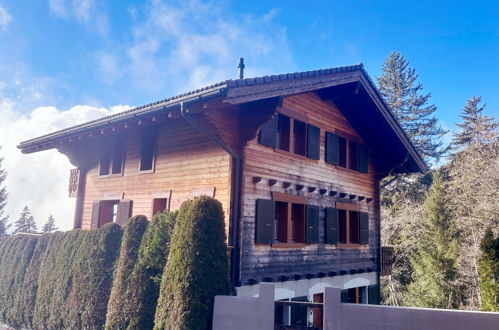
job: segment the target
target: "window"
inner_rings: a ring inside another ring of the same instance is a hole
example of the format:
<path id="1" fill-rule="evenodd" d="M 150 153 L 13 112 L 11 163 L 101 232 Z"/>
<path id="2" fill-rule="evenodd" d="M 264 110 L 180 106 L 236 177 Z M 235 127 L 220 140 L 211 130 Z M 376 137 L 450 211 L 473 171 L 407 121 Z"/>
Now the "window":
<path id="1" fill-rule="evenodd" d="M 123 171 L 124 159 L 124 143 L 122 139 L 116 139 L 113 143 L 106 145 L 101 152 L 99 168 L 99 176 L 121 175 Z"/>
<path id="2" fill-rule="evenodd" d="M 272 196 L 273 200 L 258 199 L 256 207 L 256 219 L 255 242 L 258 244 L 289 244 L 314 244 L 318 243 L 319 237 L 319 207 L 305 204 L 308 202 L 306 197 L 273 192 Z"/>
<path id="3" fill-rule="evenodd" d="M 326 229 L 325 242 L 328 244 L 369 244 L 369 225 L 368 214 L 364 212 L 360 212 L 358 207 L 354 205 L 336 202 L 337 208 L 326 208 Z"/>
<path id="4" fill-rule="evenodd" d="M 100 227 L 107 223 L 111 223 L 114 222 L 123 226 L 130 217 L 131 217 L 132 213 L 132 206 L 133 202 L 130 200 L 121 199 L 121 200 L 115 199 L 117 200 L 107 200 L 95 201 L 92 203 L 91 222 L 91 227 L 92 229 Z"/>
<path id="5" fill-rule="evenodd" d="M 156 147 L 156 138 L 157 134 L 155 129 L 148 129 L 147 131 L 143 132 L 141 137 L 140 152 L 140 159 L 139 172 L 150 172 L 154 171 L 154 167 Z"/>
<path id="6" fill-rule="evenodd" d="M 341 302 L 346 303 L 363 304 L 367 304 L 367 287 L 363 286 L 365 287 L 358 287 L 347 289 L 341 291 Z"/>
<path id="7" fill-rule="evenodd" d="M 279 114 L 268 122 L 262 125 L 259 135 L 259 143 L 268 146 L 281 150 L 286 151 L 313 159 L 320 159 L 320 129 L 317 127 L 283 114 Z"/>
<path id="8" fill-rule="evenodd" d="M 153 216 L 158 213 L 160 213 L 169 210 L 169 202 L 168 198 L 157 198 L 153 199 Z"/>
<path id="9" fill-rule="evenodd" d="M 99 227 L 107 223 L 116 222 L 117 219 L 118 209 L 119 200 L 106 200 L 101 202 L 101 213 L 99 219 Z"/>
<path id="10" fill-rule="evenodd" d="M 352 140 L 356 138 L 354 137 L 347 138 L 330 132 L 326 132 L 326 162 L 335 165 L 364 173 L 368 173 L 368 151 L 365 145 L 360 144 Z"/>

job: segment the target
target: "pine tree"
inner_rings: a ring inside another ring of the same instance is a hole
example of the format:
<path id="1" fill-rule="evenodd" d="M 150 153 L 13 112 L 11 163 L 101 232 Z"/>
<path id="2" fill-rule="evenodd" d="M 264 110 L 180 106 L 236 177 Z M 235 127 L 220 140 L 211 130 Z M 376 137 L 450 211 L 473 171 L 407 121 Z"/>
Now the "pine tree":
<path id="1" fill-rule="evenodd" d="M 412 281 L 408 286 L 404 301 L 406 305 L 421 307 L 438 308 L 456 308 L 460 305 L 462 298 L 461 289 L 456 283 L 457 276 L 458 236 L 449 202 L 449 197 L 446 193 L 446 188 L 443 173 L 437 171 L 433 177 L 433 182 L 424 205 L 426 218 L 426 231 L 422 233 L 417 250 L 410 258 L 411 264 L 413 270 Z"/>
<path id="2" fill-rule="evenodd" d="M 480 105 L 481 97 L 473 97 L 467 101 L 461 113 L 462 123 L 455 124 L 460 128 L 460 132 L 454 134 L 453 141 L 452 141 L 454 149 L 461 149 L 476 144 L 490 143 L 497 139 L 499 123 L 492 118 L 483 114 L 486 104 Z"/>
<path id="3" fill-rule="evenodd" d="M 480 249 L 482 254 L 479 263 L 480 282 L 481 300 L 481 310 L 486 311 L 499 312 L 499 237 L 495 239 L 492 231 L 490 227 L 488 227 L 481 242 Z"/>
<path id="4" fill-rule="evenodd" d="M 415 70 L 409 66 L 409 63 L 400 53 L 393 51 L 385 60 L 382 66 L 382 74 L 378 79 L 378 87 L 381 94 L 385 101 L 396 117 L 413 143 L 423 156 L 428 163 L 436 162 L 447 153 L 448 149 L 444 144 L 442 139 L 446 132 L 438 123 L 434 114 L 437 107 L 433 104 L 429 104 L 431 93 L 423 94 L 423 84 L 418 82 L 418 75 Z"/>
<path id="5" fill-rule="evenodd" d="M 7 235 L 7 230 L 11 226 L 7 224 L 8 216 L 4 215 L 5 208 L 7 201 L 7 195 L 6 188 L 7 187 L 3 186 L 5 179 L 6 181 L 7 174 L 6 170 L 2 169 L 3 157 L 0 157 L 0 237 Z"/>
<path id="6" fill-rule="evenodd" d="M 55 225 L 55 221 L 52 215 L 50 215 L 47 221 L 43 226 L 42 229 L 43 233 L 50 233 L 58 230 L 58 229 Z"/>
<path id="7" fill-rule="evenodd" d="M 14 230 L 13 234 L 22 233 L 36 233 L 37 229 L 36 222 L 29 209 L 28 206 L 25 206 L 20 214 L 19 218 L 14 224 Z"/>

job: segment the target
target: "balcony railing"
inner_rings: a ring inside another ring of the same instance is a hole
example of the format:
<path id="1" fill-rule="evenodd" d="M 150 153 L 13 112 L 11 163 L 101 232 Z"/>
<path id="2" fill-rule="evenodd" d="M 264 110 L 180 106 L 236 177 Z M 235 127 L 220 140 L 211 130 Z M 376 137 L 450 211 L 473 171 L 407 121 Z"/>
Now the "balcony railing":
<path id="1" fill-rule="evenodd" d="M 69 197 L 77 197 L 78 195 L 79 184 L 80 174 L 80 170 L 78 169 L 70 169 L 69 185 L 68 189 L 69 193 Z"/>
<path id="2" fill-rule="evenodd" d="M 394 247 L 382 246 L 381 249 L 381 276 L 386 276 L 391 274 L 393 262 L 394 262 Z"/>

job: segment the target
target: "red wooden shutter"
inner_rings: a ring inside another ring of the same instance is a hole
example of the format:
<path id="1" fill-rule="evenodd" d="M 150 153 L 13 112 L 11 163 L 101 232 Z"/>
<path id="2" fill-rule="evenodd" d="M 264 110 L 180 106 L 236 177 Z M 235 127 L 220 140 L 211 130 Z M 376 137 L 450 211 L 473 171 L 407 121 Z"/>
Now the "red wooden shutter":
<path id="1" fill-rule="evenodd" d="M 101 201 L 93 201 L 92 206 L 91 218 L 90 229 L 94 229 L 98 228 L 99 222 L 101 205 Z"/>
<path id="2" fill-rule="evenodd" d="M 360 244 L 368 244 L 369 242 L 369 217 L 368 213 L 362 212 L 360 212 Z"/>
<path id="3" fill-rule="evenodd" d="M 123 226 L 131 216 L 132 210 L 132 203 L 134 203 L 130 200 L 120 200 L 118 207 L 116 219 L 116 223 Z"/>
<path id="4" fill-rule="evenodd" d="M 307 124 L 307 157 L 318 160 L 320 159 L 320 128 L 309 124 L 308 126 Z"/>
<path id="5" fill-rule="evenodd" d="M 258 199 L 256 205 L 255 243 L 260 244 L 269 244 L 273 243 L 274 233 L 275 202 L 271 200 Z"/>

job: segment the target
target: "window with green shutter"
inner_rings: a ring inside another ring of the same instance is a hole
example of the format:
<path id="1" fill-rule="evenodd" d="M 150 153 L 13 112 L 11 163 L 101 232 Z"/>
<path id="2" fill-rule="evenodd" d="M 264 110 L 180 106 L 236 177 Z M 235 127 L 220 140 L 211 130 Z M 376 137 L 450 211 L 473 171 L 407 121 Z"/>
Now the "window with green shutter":
<path id="1" fill-rule="evenodd" d="M 357 142 L 358 139 L 345 133 L 341 133 L 336 134 L 327 131 L 325 135 L 326 139 L 326 151 L 325 158 L 327 163 L 346 168 L 363 173 L 368 173 L 368 150 L 366 146 Z"/>
<path id="2" fill-rule="evenodd" d="M 320 159 L 320 128 L 309 124 L 308 126 L 307 124 L 307 157 L 318 160 Z"/>
<path id="3" fill-rule="evenodd" d="M 362 212 L 359 213 L 360 227 L 359 232 L 360 240 L 360 244 L 368 244 L 369 242 L 369 218 L 368 213 Z"/>
<path id="4" fill-rule="evenodd" d="M 307 213 L 306 236 L 306 243 L 309 244 L 317 244 L 319 241 L 319 207 L 317 206 L 308 205 L 307 208 Z"/>
<path id="5" fill-rule="evenodd" d="M 273 243 L 274 239 L 274 229 L 275 207 L 275 202 L 271 200 L 258 199 L 256 204 L 255 243 L 258 244 L 269 244 Z"/>
<path id="6" fill-rule="evenodd" d="M 338 210 L 335 208 L 326 208 L 326 229 L 325 242 L 328 244 L 337 244 L 339 240 L 338 223 Z"/>
<path id="7" fill-rule="evenodd" d="M 338 137 L 337 135 L 330 132 L 326 132 L 326 162 L 334 165 L 338 165 L 339 163 L 339 142 Z"/>
<path id="8" fill-rule="evenodd" d="M 277 116 L 274 116 L 271 120 L 265 123 L 264 123 L 260 129 L 259 136 L 259 143 L 270 147 L 277 147 L 277 130 L 278 120 Z"/>
<path id="9" fill-rule="evenodd" d="M 364 173 L 368 173 L 368 150 L 366 146 L 361 144 L 360 144 L 358 149 L 359 153 L 358 160 L 359 158 L 359 172 Z"/>
<path id="10" fill-rule="evenodd" d="M 379 304 L 380 302 L 380 297 L 379 284 L 374 284 L 376 285 L 372 285 L 368 286 L 368 304 Z"/>

